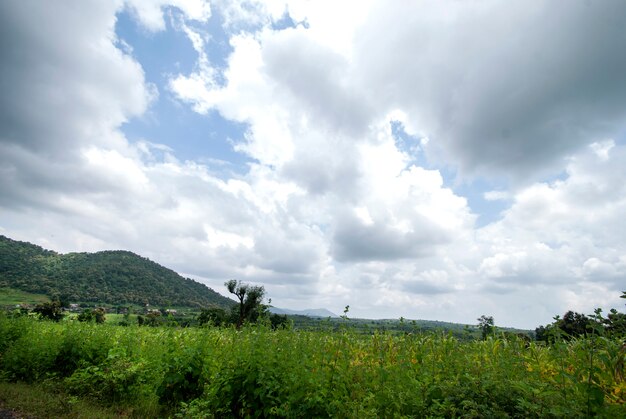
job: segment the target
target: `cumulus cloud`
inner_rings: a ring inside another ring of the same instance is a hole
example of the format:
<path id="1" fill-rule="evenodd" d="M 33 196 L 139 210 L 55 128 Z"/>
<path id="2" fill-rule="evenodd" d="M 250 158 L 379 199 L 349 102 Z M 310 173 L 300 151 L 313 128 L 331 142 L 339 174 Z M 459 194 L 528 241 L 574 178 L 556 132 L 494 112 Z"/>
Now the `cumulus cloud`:
<path id="1" fill-rule="evenodd" d="M 626 8 L 620 1 L 593 3 L 576 0 L 565 9 L 545 2 L 483 3 L 479 5 L 457 2 L 421 2 L 390 6 L 383 2 L 371 2 L 339 8 L 327 2 L 289 3 L 287 9 L 295 20 L 308 22 L 306 26 L 278 32 L 267 30 L 257 32 L 266 74 L 314 117 L 317 124 L 329 123 L 334 129 L 346 128 L 357 132 L 367 126 L 376 115 L 402 108 L 413 125 L 432 138 L 428 148 L 431 156 L 451 159 L 466 173 L 507 175 L 517 181 L 542 174 L 560 164 L 562 159 L 582 146 L 618 134 L 626 112 L 626 63 L 621 52 L 626 46 L 626 39 L 620 25 L 620 16 L 626 16 Z"/>
<path id="2" fill-rule="evenodd" d="M 138 252 L 220 289 L 226 277 L 266 284 L 275 302 L 284 301 L 286 306 L 323 306 L 335 311 L 350 303 L 355 316 L 424 318 L 471 322 L 482 314 L 494 315 L 500 324 L 533 327 L 570 308 L 588 312 L 595 306 L 613 306 L 626 277 L 626 185 L 626 147 L 617 140 L 626 112 L 625 38 L 618 19 L 626 15 L 622 2 L 574 2 L 566 9 L 540 2 L 484 3 L 428 2 L 393 4 L 378 2 L 217 2 L 132 0 L 34 5 L 26 1 L 0 5 L 0 70 L 3 95 L 0 101 L 0 232 L 60 251 L 122 248 Z M 119 127 L 171 96 L 201 115 L 214 112 L 248 127 L 244 138 L 232 147 L 252 160 L 238 175 L 218 173 L 198 161 L 179 161 L 172 150 L 148 141 L 129 143 Z M 116 14 L 128 9 L 146 31 L 167 31 L 163 15 L 169 6 L 181 11 L 174 30 L 184 31 L 198 57 L 192 72 L 172 75 L 166 87 L 147 84 L 141 65 L 115 35 Z M 499 219 L 479 228 L 475 223 L 477 216 L 449 176 L 449 167 L 461 174 L 480 174 L 489 180 L 509 175 L 516 187 L 476 192 L 478 196 L 507 205 Z M 202 25 L 218 12 L 232 50 L 220 68 L 210 61 L 208 35 Z M 285 28 L 275 23 L 288 17 L 296 24 Z M 402 140 L 396 131 L 402 123 Z"/>
<path id="3" fill-rule="evenodd" d="M 128 119 L 145 111 L 154 94 L 150 86 L 145 84 L 141 66 L 115 47 L 115 2 L 88 4 L 38 5 L 25 1 L 18 4 L 4 4 L 2 14 L 2 44 L 0 48 L 3 95 L 1 105 L 2 144 L 20 147 L 59 158 L 75 153 L 84 139 L 89 138 L 89 143 L 122 145 L 124 141 L 113 130 Z"/>
<path id="4" fill-rule="evenodd" d="M 126 5 L 134 14 L 143 27 L 150 31 L 160 31 L 165 29 L 164 8 L 169 7 L 175 7 L 182 11 L 186 18 L 201 22 L 207 22 L 211 16 L 211 10 L 210 3 L 205 0 L 127 0 Z"/>
<path id="5" fill-rule="evenodd" d="M 620 2 L 591 3 L 577 0 L 564 9 L 546 2 L 516 2 L 512 3 L 484 2 L 479 5 L 459 2 L 407 3 L 393 7 L 380 3 L 370 14 L 371 20 L 359 28 L 355 40 L 355 56 L 363 86 L 368 86 L 380 101 L 405 108 L 416 125 L 423 127 L 445 155 L 469 172 L 510 174 L 521 176 L 553 164 L 583 145 L 619 133 L 626 109 L 625 70 L 626 62 L 621 53 L 626 45 L 626 38 L 618 22 L 626 13 L 626 6 Z"/>
<path id="6" fill-rule="evenodd" d="M 479 230 L 477 237 L 487 255 L 480 263 L 478 272 L 488 281 L 484 285 L 490 289 L 513 289 L 506 283 L 529 287 L 547 286 L 555 293 L 573 293 L 577 295 L 577 306 L 585 306 L 583 295 L 589 297 L 585 310 L 590 311 L 590 302 L 605 306 L 614 301 L 625 283 L 624 258 L 626 247 L 622 239 L 626 227 L 622 215 L 626 209 L 626 191 L 621 180 L 625 174 L 623 166 L 626 146 L 613 146 L 605 153 L 597 154 L 597 147 L 592 146 L 571 157 L 567 166 L 565 179 L 530 185 L 515 194 L 512 207 L 505 211 L 503 219 Z"/>

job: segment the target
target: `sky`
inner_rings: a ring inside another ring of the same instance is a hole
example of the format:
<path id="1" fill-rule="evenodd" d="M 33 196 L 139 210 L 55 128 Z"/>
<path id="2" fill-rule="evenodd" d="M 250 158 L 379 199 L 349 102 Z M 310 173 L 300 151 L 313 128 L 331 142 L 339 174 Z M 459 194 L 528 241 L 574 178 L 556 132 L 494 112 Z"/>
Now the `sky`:
<path id="1" fill-rule="evenodd" d="M 340 314 L 348 304 L 351 317 L 427 319 L 476 324 L 479 315 L 493 315 L 496 325 L 533 329 L 570 310 L 591 314 L 594 308 L 625 308 L 619 298 L 626 282 L 626 2 L 570 0 L 567 4 L 545 1 L 462 1 L 150 0 L 0 1 L 0 234 L 62 252 L 128 249 L 225 293 L 224 280 L 235 279 L 264 286 L 274 306 L 292 309 L 325 308 Z"/>

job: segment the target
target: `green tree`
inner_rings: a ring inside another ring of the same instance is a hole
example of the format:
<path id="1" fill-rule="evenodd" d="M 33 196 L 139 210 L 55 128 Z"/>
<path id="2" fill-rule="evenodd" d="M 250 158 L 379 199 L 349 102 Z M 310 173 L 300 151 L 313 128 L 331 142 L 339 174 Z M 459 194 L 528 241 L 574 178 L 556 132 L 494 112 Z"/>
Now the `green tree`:
<path id="1" fill-rule="evenodd" d="M 272 313 L 269 318 L 272 330 L 283 329 L 285 329 L 289 327 L 289 321 L 287 316 L 285 315 L 281 315 L 274 313 Z"/>
<path id="2" fill-rule="evenodd" d="M 235 295 L 239 300 L 237 321 L 236 322 L 236 327 L 240 328 L 245 321 L 254 322 L 264 308 L 262 303 L 265 293 L 264 286 L 252 286 L 248 284 L 243 284 L 239 281 L 233 279 L 225 282 L 225 285 L 229 292 Z"/>
<path id="3" fill-rule="evenodd" d="M 93 319 L 93 313 L 91 309 L 87 308 L 88 309 L 84 309 L 77 317 L 78 322 L 91 322 Z"/>
<path id="4" fill-rule="evenodd" d="M 488 336 L 492 334 L 494 330 L 494 319 L 492 316 L 488 316 L 482 315 L 481 317 L 477 319 L 479 323 L 478 322 L 478 326 L 481 330 L 481 336 L 484 341 Z"/>
<path id="5" fill-rule="evenodd" d="M 617 336 L 626 336 L 626 314 L 618 312 L 616 309 L 611 309 L 606 319 L 603 319 L 603 324 L 606 331 L 610 334 Z"/>
<path id="6" fill-rule="evenodd" d="M 594 321 L 587 315 L 571 311 L 569 311 L 564 314 L 563 318 L 557 321 L 557 326 L 569 337 L 579 337 L 591 332 Z"/>
<path id="7" fill-rule="evenodd" d="M 41 319 L 48 319 L 53 321 L 58 322 L 63 319 L 64 315 L 61 305 L 61 303 L 57 300 L 49 302 L 46 302 L 36 305 L 33 312 L 38 314 Z"/>
<path id="8" fill-rule="evenodd" d="M 105 312 L 104 308 L 96 308 L 94 309 L 86 309 L 81 313 L 77 316 L 77 320 L 81 322 L 90 322 L 94 321 L 99 324 L 104 323 L 106 319 Z"/>
<path id="9" fill-rule="evenodd" d="M 209 323 L 214 326 L 221 326 L 227 323 L 227 315 L 226 311 L 220 308 L 216 307 L 210 307 L 212 308 L 203 309 L 197 318 L 199 325 L 203 325 Z"/>
<path id="10" fill-rule="evenodd" d="M 162 324 L 163 320 L 161 316 L 161 312 L 157 310 L 154 310 L 147 313 L 144 324 L 151 326 L 157 326 L 161 324 Z"/>

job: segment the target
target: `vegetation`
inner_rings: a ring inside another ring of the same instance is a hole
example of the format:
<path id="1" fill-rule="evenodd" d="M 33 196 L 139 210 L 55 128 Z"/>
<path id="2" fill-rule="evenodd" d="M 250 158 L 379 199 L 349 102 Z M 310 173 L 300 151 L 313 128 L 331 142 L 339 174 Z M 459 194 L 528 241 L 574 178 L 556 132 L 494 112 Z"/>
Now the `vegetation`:
<path id="1" fill-rule="evenodd" d="M 28 293 L 41 294 L 66 302 L 86 302 L 116 304 L 128 304 L 165 306 L 204 307 L 212 306 L 230 309 L 235 303 L 230 299 L 224 297 L 202 284 L 182 277 L 173 271 L 147 259 L 127 251 L 108 251 L 93 253 L 79 253 L 59 254 L 29 243 L 16 241 L 0 235 L 0 288 L 8 288 Z"/>
<path id="2" fill-rule="evenodd" d="M 605 317 L 600 309 L 590 316 L 568 311 L 551 324 L 536 329 L 537 342 L 527 335 L 496 328 L 493 317 L 481 315 L 475 327 L 426 321 L 348 319 L 348 306 L 340 318 L 315 319 L 308 317 L 271 314 L 263 301 L 265 289 L 232 280 L 224 284 L 239 302 L 228 300 L 220 307 L 210 302 L 205 287 L 129 252 L 60 255 L 35 246 L 0 237 L 0 282 L 8 299 L 40 293 L 32 311 L 12 305 L 9 311 L 0 314 L 0 404 L 43 417 L 363 417 L 626 417 L 626 315 L 612 309 Z M 79 295 L 92 305 L 71 313 L 65 311 L 68 302 Z M 182 306 L 195 306 L 195 311 L 153 307 L 172 307 L 174 300 Z M 101 307 L 104 301 L 115 305 L 116 314 Z M 105 300 L 83 298 L 89 290 Z M 181 304 L 194 290 L 201 294 Z"/>
<path id="3" fill-rule="evenodd" d="M 264 297 L 265 293 L 264 287 L 260 286 L 252 286 L 248 284 L 242 284 L 241 281 L 234 280 L 230 280 L 224 283 L 229 292 L 235 295 L 239 301 L 237 321 L 236 324 L 237 328 L 241 327 L 245 321 L 252 322 L 256 321 L 261 311 L 262 301 Z"/>
<path id="4" fill-rule="evenodd" d="M 45 302 L 38 305 L 32 311 L 37 314 L 40 318 L 45 319 L 51 320 L 57 322 L 63 319 L 64 315 L 61 305 L 59 301 L 54 301 L 50 302 Z"/>
<path id="5" fill-rule="evenodd" d="M 17 305 L 25 304 L 26 305 L 35 305 L 44 302 L 50 301 L 50 298 L 48 296 L 41 294 L 34 294 L 25 292 L 20 290 L 8 288 L 0 288 L 0 307 L 14 307 Z"/>
<path id="6" fill-rule="evenodd" d="M 493 334 L 494 330 L 494 318 L 491 316 L 487 316 L 483 315 L 478 319 L 478 326 L 481 331 L 481 336 L 484 341 L 489 335 Z"/>
<path id="7" fill-rule="evenodd" d="M 52 383 L 33 384 L 0 382 L 0 407 L 6 409 L 19 412 L 28 412 L 28 415 L 18 413 L 14 418 L 44 418 L 67 419 L 91 418 L 104 419 L 116 419 L 122 417 L 128 417 L 132 410 L 112 407 L 107 408 L 92 402 L 72 396 L 64 392 L 59 392 L 59 388 Z M 154 417 L 159 413 L 155 411 Z M 0 416 L 4 418 L 11 416 Z"/>
<path id="8" fill-rule="evenodd" d="M 103 308 L 97 308 L 93 309 L 86 309 L 81 313 L 77 316 L 77 320 L 83 322 L 90 322 L 94 321 L 97 323 L 104 323 L 106 320 L 106 316 L 105 312 Z"/>
<path id="9" fill-rule="evenodd" d="M 608 336 L 626 336 L 626 314 L 621 313 L 614 309 L 611 309 L 607 317 L 603 317 L 601 309 L 597 309 L 593 315 L 587 315 L 570 311 L 566 312 L 563 317 L 556 316 L 553 323 L 546 326 L 539 326 L 535 331 L 536 339 L 540 341 L 551 342 L 561 339 L 569 340 L 596 334 L 601 333 Z"/>
<path id="10" fill-rule="evenodd" d="M 270 329 L 269 324 L 245 325 L 239 330 L 232 328 L 152 328 L 66 321 L 46 323 L 27 316 L 12 318 L 0 317 L 0 376 L 8 381 L 44 385 L 77 400 L 93 403 L 108 409 L 115 408 L 135 417 L 242 417 L 263 416 L 286 417 L 504 417 L 624 417 L 626 410 L 625 354 L 621 339 L 600 335 L 558 341 L 548 346 L 504 335 L 490 336 L 485 340 L 461 341 L 447 334 L 399 334 L 377 333 L 366 335 L 352 332 L 347 318 L 341 331 L 314 332 Z"/>

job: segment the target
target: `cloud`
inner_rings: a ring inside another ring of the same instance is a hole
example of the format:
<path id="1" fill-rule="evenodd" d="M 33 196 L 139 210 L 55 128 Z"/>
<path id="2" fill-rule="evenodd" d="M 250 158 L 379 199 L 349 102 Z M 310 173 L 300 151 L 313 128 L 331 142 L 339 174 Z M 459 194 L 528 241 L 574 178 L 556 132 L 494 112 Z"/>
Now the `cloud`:
<path id="1" fill-rule="evenodd" d="M 205 2 L 84 2 L 34 6 L 26 1 L 0 5 L 0 73 L 4 95 L 0 100 L 0 232 L 61 251 L 127 248 L 221 289 L 224 279 L 235 278 L 266 285 L 276 304 L 322 306 L 338 312 L 348 303 L 355 316 L 426 318 L 473 323 L 480 314 L 494 315 L 498 324 L 533 327 L 570 308 L 588 312 L 596 305 L 613 306 L 626 277 L 626 185 L 626 147 L 617 140 L 624 114 L 624 35 L 613 23 L 623 12 L 621 3 L 575 3 L 557 12 L 548 3 L 413 3 L 409 4 L 312 2 L 260 2 L 216 3 L 212 11 Z M 196 161 L 179 161 L 172 150 L 148 140 L 130 143 L 119 127 L 171 96 L 200 114 L 219 113 L 223 118 L 245 124 L 246 136 L 232 147 L 252 160 L 236 176 Z M 176 30 L 184 30 L 199 57 L 191 73 L 172 75 L 166 87 L 147 84 L 141 64 L 115 36 L 116 14 L 129 8 L 146 31 L 167 31 L 162 13 L 172 6 L 180 10 Z M 481 174 L 491 181 L 505 175 L 517 180 L 514 187 L 474 193 L 506 205 L 498 220 L 477 228 L 476 215 L 449 175 L 451 167 L 466 182 L 465 173 Z M 222 69 L 209 60 L 206 21 L 217 12 L 232 49 Z M 280 29 L 273 25 L 286 12 L 299 25 Z M 398 120 L 407 135 L 396 133 Z"/>
<path id="2" fill-rule="evenodd" d="M 626 150 L 625 146 L 613 146 L 605 153 L 597 154 L 597 147 L 592 146 L 571 158 L 566 170 L 567 178 L 549 183 L 539 183 L 531 185 L 515 194 L 513 206 L 504 212 L 503 219 L 479 230 L 478 237 L 490 254 L 481 261 L 480 270 L 486 277 L 498 282 L 503 280 L 526 284 L 561 284 L 565 287 L 581 287 L 589 280 L 602 283 L 607 295 L 618 292 L 626 277 L 623 263 L 626 247 L 622 239 L 626 226 L 621 215 L 626 209 L 626 190 L 620 179 L 625 175 L 623 166 Z"/>
<path id="3" fill-rule="evenodd" d="M 580 48 L 568 49 L 564 39 L 583 36 L 573 22 L 584 18 L 593 26 L 611 13 L 594 6 L 587 17 L 581 4 L 568 11 L 563 23 L 549 19 L 549 6 L 514 7 L 515 14 L 492 2 L 476 8 L 457 3 L 435 6 L 422 3 L 418 14 L 409 6 L 364 8 L 357 19 L 349 20 L 350 7 L 334 15 L 346 21 L 336 39 L 330 39 L 324 29 L 335 25 L 324 18 L 326 4 L 289 6 L 293 20 L 307 21 L 307 25 L 280 31 L 260 27 L 231 37 L 232 52 L 221 84 L 215 83 L 213 70 L 175 76 L 170 83 L 172 91 L 202 114 L 214 109 L 224 117 L 249 124 L 246 142 L 236 147 L 259 162 L 247 183 L 247 197 L 272 213 L 271 194 L 261 199 L 257 180 L 270 179 L 271 190 L 282 184 L 281 207 L 301 231 L 312 231 L 315 245 L 291 257 L 304 261 L 311 254 L 316 262 L 302 271 L 317 279 L 320 299 L 332 292 L 339 298 L 355 297 L 367 308 L 383 313 L 387 304 L 404 302 L 418 312 L 449 318 L 451 306 L 467 319 L 492 309 L 499 317 L 513 323 L 520 320 L 492 302 L 488 293 L 497 293 L 504 302 L 531 299 L 534 312 L 551 315 L 564 308 L 568 287 L 587 294 L 592 288 L 585 286 L 593 264 L 583 265 L 591 257 L 619 263 L 621 250 L 608 251 L 612 238 L 602 232 L 602 202 L 614 206 L 624 195 L 620 186 L 595 187 L 616 178 L 607 167 L 620 161 L 619 147 L 603 139 L 619 128 L 617 115 L 623 111 L 620 89 L 606 94 L 609 84 L 620 82 L 620 73 L 609 73 L 603 82 L 579 86 L 597 76 L 596 66 L 620 65 L 611 54 L 623 40 L 609 25 Z M 528 177 L 518 189 L 485 193 L 487 199 L 505 199 L 512 204 L 500 221 L 477 230 L 466 200 L 445 187 L 440 172 L 415 165 L 413 157 L 397 145 L 388 124 L 399 116 L 408 131 L 428 140 L 418 145 L 436 158 L 437 149 L 467 172 Z M 263 240 L 264 234 L 285 238 L 288 247 L 292 236 L 281 232 L 286 222 L 265 220 L 273 229 L 255 237 L 262 257 L 248 267 L 252 277 L 294 270 L 273 259 Z M 560 162 L 569 162 L 562 180 L 551 183 L 532 183 L 547 170 L 563 171 Z M 533 288 L 562 297 L 561 303 L 531 297 Z M 448 277 L 433 275 L 428 272 L 446 272 Z M 601 286 L 611 287 L 617 276 Z M 594 45 L 608 45 L 598 53 Z M 580 116 L 579 108 L 593 111 Z M 459 289 L 467 298 L 462 304 Z M 362 289 L 365 280 L 371 292 Z M 432 295 L 428 302 L 420 294 Z"/>
<path id="4" fill-rule="evenodd" d="M 550 167 L 585 144 L 620 133 L 626 110 L 626 63 L 621 52 L 626 46 L 626 38 L 621 28 L 619 16 L 626 16 L 626 6 L 620 2 L 591 3 L 577 0 L 566 9 L 544 2 L 517 2 L 505 5 L 497 2 L 485 2 L 480 5 L 459 2 L 409 3 L 392 7 L 379 2 L 370 13 L 370 19 L 358 29 L 355 38 L 354 67 L 359 69 L 358 83 L 384 104 L 403 108 L 415 124 L 427 132 L 433 146 L 467 172 L 506 174 L 514 177 L 529 176 L 536 170 Z"/>
<path id="5" fill-rule="evenodd" d="M 347 58 L 312 39 L 305 28 L 299 27 L 293 29 L 285 30 L 266 36 L 262 44 L 263 54 L 264 70 L 268 77 L 288 93 L 292 100 L 296 101 L 300 111 L 317 124 L 323 125 L 328 131 L 343 133 L 356 137 L 363 135 L 372 118 L 372 110 L 368 103 L 369 97 L 361 90 L 351 84 L 350 68 Z"/>
<path id="6" fill-rule="evenodd" d="M 134 14 L 143 27 L 149 31 L 155 32 L 164 30 L 166 27 L 163 13 L 163 9 L 167 7 L 176 7 L 181 11 L 187 19 L 203 22 L 207 22 L 211 16 L 211 10 L 210 3 L 205 0 L 127 0 L 126 5 Z"/>
<path id="7" fill-rule="evenodd" d="M 255 32 L 267 81 L 275 83 L 281 94 L 288 94 L 316 123 L 357 133 L 381 115 L 399 109 L 407 115 L 411 125 L 430 138 L 427 149 L 432 159 L 454 162 L 464 174 L 505 175 L 517 182 L 537 180 L 562 164 L 562 159 L 586 145 L 619 134 L 626 114 L 626 63 L 621 54 L 626 44 L 619 17 L 626 15 L 626 7 L 620 2 L 589 3 L 581 0 L 574 2 L 565 10 L 555 5 L 539 2 L 465 4 L 461 2 L 421 2 L 390 6 L 382 1 L 336 8 L 335 2 L 289 3 L 287 9 L 295 21 L 307 21 L 306 25 L 277 32 L 266 28 Z"/>
<path id="8" fill-rule="evenodd" d="M 2 6 L 2 45 L 0 49 L 3 96 L 0 103 L 1 108 L 2 144 L 11 144 L 38 153 L 45 153 L 57 159 L 73 158 L 83 139 L 90 138 L 90 143 L 122 145 L 124 140 L 112 130 L 132 117 L 143 113 L 154 96 L 153 89 L 144 83 L 143 72 L 140 65 L 116 48 L 114 27 L 116 4 L 112 2 L 80 5 L 35 5 L 26 1 Z M 70 120 L 65 119 L 65 115 L 72 115 Z M 49 19 L 54 14 L 57 18 Z"/>

